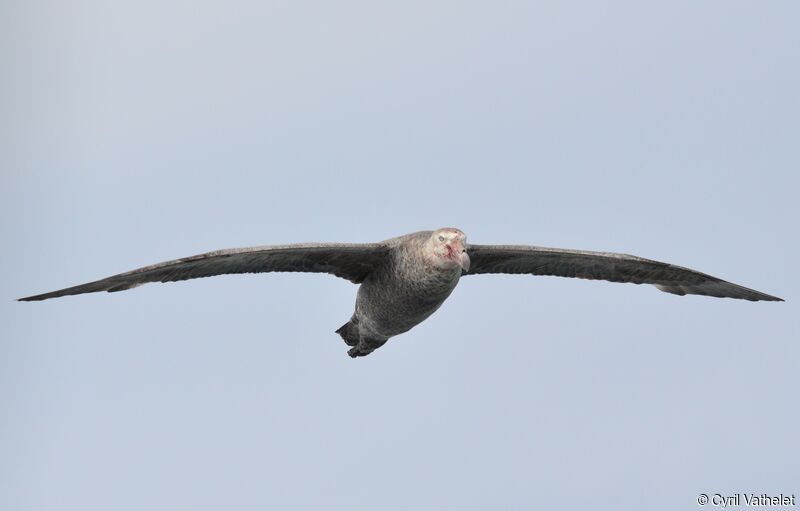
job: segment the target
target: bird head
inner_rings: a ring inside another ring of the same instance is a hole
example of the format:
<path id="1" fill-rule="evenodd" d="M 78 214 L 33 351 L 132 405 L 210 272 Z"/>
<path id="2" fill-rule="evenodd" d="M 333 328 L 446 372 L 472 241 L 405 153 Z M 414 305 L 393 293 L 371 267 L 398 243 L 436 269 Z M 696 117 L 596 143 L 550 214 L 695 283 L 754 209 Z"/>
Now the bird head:
<path id="1" fill-rule="evenodd" d="M 470 260 L 466 250 L 466 235 L 460 230 L 453 228 L 443 228 L 434 231 L 429 241 L 432 247 L 436 265 L 445 268 L 454 268 L 459 267 L 464 271 L 468 271 L 470 266 Z"/>

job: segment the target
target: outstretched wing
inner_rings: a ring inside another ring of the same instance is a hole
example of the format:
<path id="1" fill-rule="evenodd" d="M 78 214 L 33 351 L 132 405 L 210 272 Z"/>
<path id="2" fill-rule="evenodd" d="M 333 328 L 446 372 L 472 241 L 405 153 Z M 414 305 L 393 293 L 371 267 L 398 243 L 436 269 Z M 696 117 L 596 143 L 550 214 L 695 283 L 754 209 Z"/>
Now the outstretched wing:
<path id="1" fill-rule="evenodd" d="M 126 290 L 150 282 L 170 282 L 228 274 L 279 272 L 301 272 L 328 273 L 358 284 L 372 271 L 382 264 L 389 248 L 382 244 L 325 244 L 321 243 L 255 247 L 221 250 L 156 264 L 88 283 L 60 290 L 19 299 L 21 301 L 36 301 L 62 296 L 104 291 L 112 292 Z"/>
<path id="2" fill-rule="evenodd" d="M 560 249 L 532 246 L 470 245 L 467 249 L 471 262 L 469 271 L 465 275 L 496 273 L 545 275 L 654 285 L 662 291 L 678 295 L 692 294 L 743 299 L 754 301 L 784 301 L 780 298 L 734 284 L 687 268 L 625 254 Z"/>

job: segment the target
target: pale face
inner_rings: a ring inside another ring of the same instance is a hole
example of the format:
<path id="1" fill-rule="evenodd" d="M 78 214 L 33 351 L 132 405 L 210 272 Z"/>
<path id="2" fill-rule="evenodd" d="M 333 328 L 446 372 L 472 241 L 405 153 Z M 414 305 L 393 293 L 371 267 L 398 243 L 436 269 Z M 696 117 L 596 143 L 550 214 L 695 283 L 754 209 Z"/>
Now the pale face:
<path id="1" fill-rule="evenodd" d="M 453 228 L 443 228 L 435 231 L 432 235 L 430 242 L 433 247 L 433 252 L 438 266 L 448 268 L 454 268 L 458 267 L 467 272 L 471 263 L 466 251 L 466 235 L 460 230 Z"/>

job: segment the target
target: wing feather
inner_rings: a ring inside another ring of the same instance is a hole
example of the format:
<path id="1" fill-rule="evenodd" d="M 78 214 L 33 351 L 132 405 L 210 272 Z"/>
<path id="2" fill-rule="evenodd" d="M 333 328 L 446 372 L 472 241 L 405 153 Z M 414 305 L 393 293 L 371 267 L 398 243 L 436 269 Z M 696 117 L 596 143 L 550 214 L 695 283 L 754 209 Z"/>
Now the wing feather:
<path id="1" fill-rule="evenodd" d="M 471 261 L 470 270 L 465 275 L 495 273 L 543 275 L 654 285 L 662 291 L 678 295 L 691 294 L 742 299 L 753 301 L 784 301 L 780 298 L 762 293 L 691 269 L 625 254 L 561 249 L 531 246 L 471 245 L 467 249 Z"/>
<path id="2" fill-rule="evenodd" d="M 21 301 L 38 301 L 56 297 L 103 291 L 114 292 L 130 289 L 149 282 L 170 282 L 228 274 L 279 272 L 299 272 L 328 273 L 348 280 L 354 283 L 360 283 L 371 272 L 382 265 L 389 250 L 385 244 L 368 244 L 309 243 L 303 244 L 254 247 L 220 250 L 160 263 L 69 288 L 19 299 Z"/>

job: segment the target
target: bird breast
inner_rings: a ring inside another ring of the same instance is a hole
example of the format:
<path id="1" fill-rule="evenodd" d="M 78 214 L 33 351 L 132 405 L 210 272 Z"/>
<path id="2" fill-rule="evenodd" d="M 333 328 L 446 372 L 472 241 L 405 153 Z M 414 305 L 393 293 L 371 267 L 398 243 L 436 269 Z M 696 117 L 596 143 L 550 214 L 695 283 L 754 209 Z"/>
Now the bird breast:
<path id="1" fill-rule="evenodd" d="M 425 319 L 438 309 L 453 291 L 459 280 L 461 272 L 450 269 L 444 270 L 425 265 L 417 264 L 408 265 L 396 260 L 387 270 L 368 276 L 359 289 L 356 307 L 356 313 L 363 324 L 373 332 L 387 338 L 405 332 Z"/>

